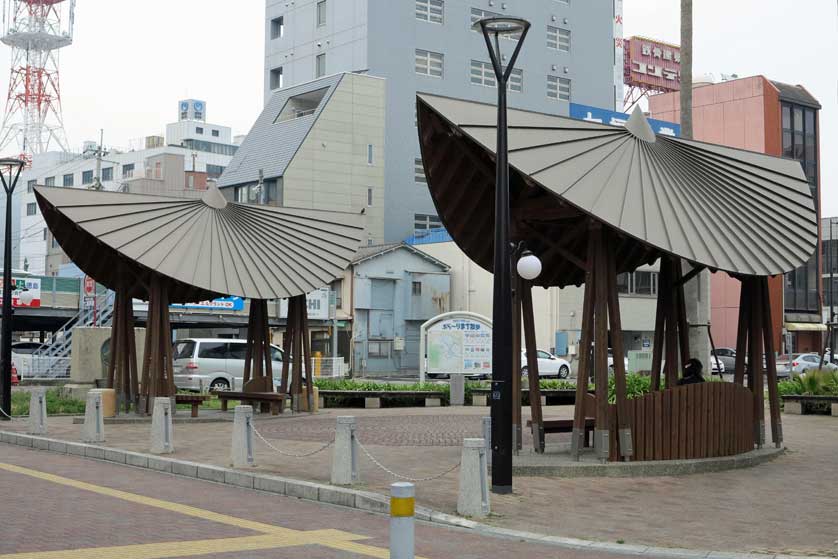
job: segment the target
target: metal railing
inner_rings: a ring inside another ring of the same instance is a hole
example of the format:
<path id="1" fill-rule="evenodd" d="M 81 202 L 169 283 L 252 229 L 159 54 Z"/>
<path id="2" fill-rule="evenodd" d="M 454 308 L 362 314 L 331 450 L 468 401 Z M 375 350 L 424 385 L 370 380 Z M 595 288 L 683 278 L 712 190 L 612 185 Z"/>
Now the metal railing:
<path id="1" fill-rule="evenodd" d="M 78 313 L 64 324 L 59 330 L 49 336 L 45 343 L 31 354 L 31 378 L 41 379 L 66 378 L 70 376 L 70 355 L 74 330 L 78 327 L 101 326 L 105 327 L 111 324 L 113 312 L 113 293 L 105 292 L 97 295 L 93 305 L 86 307 L 82 304 Z"/>
<path id="2" fill-rule="evenodd" d="M 315 378 L 344 378 L 347 373 L 347 368 L 345 363 L 343 357 L 318 357 L 316 356 L 311 358 L 311 370 Z"/>

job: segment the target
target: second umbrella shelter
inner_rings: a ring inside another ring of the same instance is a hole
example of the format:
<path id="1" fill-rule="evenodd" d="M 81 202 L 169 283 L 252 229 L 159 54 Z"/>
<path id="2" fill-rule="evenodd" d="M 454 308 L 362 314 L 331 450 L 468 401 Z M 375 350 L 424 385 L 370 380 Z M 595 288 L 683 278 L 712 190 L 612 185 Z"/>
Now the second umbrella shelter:
<path id="1" fill-rule="evenodd" d="M 299 409 L 304 384 L 310 405 L 312 375 L 303 376 L 303 365 L 310 363 L 305 295 L 341 277 L 358 249 L 363 235 L 363 216 L 349 213 L 230 203 L 214 186 L 199 199 L 40 187 L 35 188 L 36 197 L 47 225 L 64 252 L 82 271 L 115 292 L 108 386 L 115 388 L 121 408 L 149 414 L 155 397 L 175 395 L 169 304 L 203 301 L 228 295 L 250 299 L 244 392 L 265 392 L 273 389 L 267 304 L 268 300 L 290 299 L 285 339 L 286 358 L 282 370 L 281 390 L 291 392 L 295 409 Z M 141 368 L 137 369 L 132 299 L 148 300 L 147 330 Z"/>

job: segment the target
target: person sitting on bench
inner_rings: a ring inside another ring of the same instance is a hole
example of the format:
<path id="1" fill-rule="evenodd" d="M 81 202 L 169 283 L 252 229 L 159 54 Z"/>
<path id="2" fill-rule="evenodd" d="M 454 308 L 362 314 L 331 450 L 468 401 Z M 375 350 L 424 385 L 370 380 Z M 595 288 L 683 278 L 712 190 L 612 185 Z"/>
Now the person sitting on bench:
<path id="1" fill-rule="evenodd" d="M 703 367 L 701 361 L 695 358 L 691 358 L 685 363 L 683 371 L 683 377 L 678 382 L 678 386 L 706 382 L 702 375 Z"/>

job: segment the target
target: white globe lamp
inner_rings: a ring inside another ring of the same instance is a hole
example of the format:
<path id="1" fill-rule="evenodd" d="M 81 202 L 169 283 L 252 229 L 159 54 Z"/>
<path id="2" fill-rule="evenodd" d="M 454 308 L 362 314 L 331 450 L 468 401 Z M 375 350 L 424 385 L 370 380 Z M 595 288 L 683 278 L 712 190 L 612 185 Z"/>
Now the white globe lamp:
<path id="1" fill-rule="evenodd" d="M 517 263 L 517 271 L 520 277 L 529 281 L 536 279 L 540 274 L 542 270 L 542 264 L 539 258 L 530 251 L 526 249 L 522 254 Z"/>

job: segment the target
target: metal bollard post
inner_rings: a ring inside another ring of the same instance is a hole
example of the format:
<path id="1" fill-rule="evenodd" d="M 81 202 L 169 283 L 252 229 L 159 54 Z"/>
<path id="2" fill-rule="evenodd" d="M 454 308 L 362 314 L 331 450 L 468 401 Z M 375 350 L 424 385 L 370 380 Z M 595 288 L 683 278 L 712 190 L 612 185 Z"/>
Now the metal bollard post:
<path id="1" fill-rule="evenodd" d="M 98 390 L 90 390 L 87 395 L 85 409 L 85 418 L 82 433 L 82 441 L 88 443 L 99 443 L 105 441 L 104 426 L 104 421 L 102 413 L 102 393 Z"/>
<path id="2" fill-rule="evenodd" d="M 253 410 L 252 406 L 236 406 L 234 414 L 234 420 L 232 442 L 232 455 L 231 459 L 233 467 L 238 468 L 252 466 L 254 465 L 253 452 L 253 427 L 252 423 L 253 415 Z"/>
<path id="3" fill-rule="evenodd" d="M 47 430 L 46 417 L 47 413 L 46 408 L 45 394 L 46 390 L 43 388 L 36 388 L 32 390 L 30 397 L 29 420 L 29 426 L 28 433 L 35 435 L 47 435 Z"/>
<path id="4" fill-rule="evenodd" d="M 390 512 L 390 532 L 389 537 L 390 559 L 414 559 L 415 553 L 415 520 L 414 516 L 415 510 L 415 489 L 414 484 L 406 482 L 396 482 L 391 485 Z"/>
<path id="5" fill-rule="evenodd" d="M 491 468 L 491 458 L 492 454 L 491 441 L 491 417 L 483 417 L 482 422 L 483 438 L 485 443 L 487 466 Z"/>
<path id="6" fill-rule="evenodd" d="M 156 397 L 154 400 L 151 431 L 151 453 L 158 454 L 168 454 L 174 452 L 171 409 L 171 398 L 165 397 Z"/>

